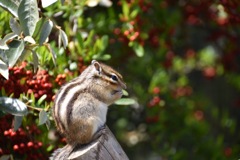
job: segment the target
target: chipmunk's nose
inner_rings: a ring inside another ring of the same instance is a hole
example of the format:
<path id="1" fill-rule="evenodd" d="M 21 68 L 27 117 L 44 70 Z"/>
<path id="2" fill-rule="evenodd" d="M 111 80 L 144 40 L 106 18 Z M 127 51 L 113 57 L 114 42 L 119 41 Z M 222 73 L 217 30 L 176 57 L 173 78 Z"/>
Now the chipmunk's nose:
<path id="1" fill-rule="evenodd" d="M 127 89 L 127 87 L 125 83 L 123 82 L 120 83 L 120 84 L 122 88 L 123 89 Z"/>

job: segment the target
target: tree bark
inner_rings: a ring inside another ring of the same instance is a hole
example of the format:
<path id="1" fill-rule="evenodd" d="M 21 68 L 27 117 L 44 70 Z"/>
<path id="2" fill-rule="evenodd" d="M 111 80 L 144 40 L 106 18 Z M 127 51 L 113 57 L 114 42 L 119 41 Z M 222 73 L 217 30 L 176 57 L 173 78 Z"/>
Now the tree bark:
<path id="1" fill-rule="evenodd" d="M 92 160 L 90 159 L 99 160 L 127 160 L 129 159 L 112 133 L 109 128 L 105 125 L 95 136 L 96 138 L 91 142 L 89 144 L 72 146 L 67 144 L 65 147 L 58 149 L 55 151 L 50 159 L 53 160 Z"/>

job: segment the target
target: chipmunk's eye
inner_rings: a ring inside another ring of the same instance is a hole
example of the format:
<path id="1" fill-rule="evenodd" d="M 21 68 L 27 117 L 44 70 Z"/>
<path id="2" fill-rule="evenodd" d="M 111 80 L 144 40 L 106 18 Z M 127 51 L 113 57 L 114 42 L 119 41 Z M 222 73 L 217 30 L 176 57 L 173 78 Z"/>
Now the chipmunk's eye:
<path id="1" fill-rule="evenodd" d="M 115 81 L 118 81 L 118 79 L 116 75 L 111 75 L 111 79 Z"/>

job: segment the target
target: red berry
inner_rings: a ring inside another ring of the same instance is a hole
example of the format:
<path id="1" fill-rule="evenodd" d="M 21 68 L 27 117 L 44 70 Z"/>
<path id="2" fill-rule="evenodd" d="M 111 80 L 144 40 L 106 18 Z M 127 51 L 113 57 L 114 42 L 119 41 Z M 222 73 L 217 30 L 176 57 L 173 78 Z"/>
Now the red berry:
<path id="1" fill-rule="evenodd" d="M 203 119 L 204 117 L 204 112 L 200 110 L 198 110 L 194 112 L 194 115 L 195 119 L 199 121 Z"/>
<path id="2" fill-rule="evenodd" d="M 14 145 L 13 147 L 13 151 L 14 149 L 15 151 L 19 149 L 19 146 L 18 145 Z"/>
<path id="3" fill-rule="evenodd" d="M 124 33 L 125 36 L 128 36 L 130 32 L 127 30 L 125 30 Z"/>
<path id="4" fill-rule="evenodd" d="M 33 147 L 34 146 L 33 141 L 32 143 L 31 141 L 27 143 L 28 148 L 29 147 Z"/>
<path id="5" fill-rule="evenodd" d="M 213 67 L 208 67 L 206 68 L 205 68 L 203 72 L 204 76 L 208 78 L 212 78 L 216 76 L 216 69 Z"/>
<path id="6" fill-rule="evenodd" d="M 16 136 L 16 132 L 11 132 L 10 135 L 12 137 Z"/>
<path id="7" fill-rule="evenodd" d="M 232 155 L 232 148 L 231 147 L 227 147 L 226 149 L 225 147 L 224 153 L 226 157 L 228 157 Z"/>
<path id="8" fill-rule="evenodd" d="M 21 148 L 24 148 L 25 146 L 24 142 L 23 144 L 22 142 L 20 145 Z"/>
<path id="9" fill-rule="evenodd" d="M 43 143 L 42 145 L 42 142 L 38 142 L 38 146 L 41 147 L 42 147 Z"/>
<path id="10" fill-rule="evenodd" d="M 5 130 L 7 131 L 4 131 L 4 135 L 7 136 L 9 135 L 9 131 Z"/>
<path id="11" fill-rule="evenodd" d="M 154 87 L 153 90 L 154 95 L 155 94 L 159 94 L 160 92 L 160 88 L 158 87 Z"/>

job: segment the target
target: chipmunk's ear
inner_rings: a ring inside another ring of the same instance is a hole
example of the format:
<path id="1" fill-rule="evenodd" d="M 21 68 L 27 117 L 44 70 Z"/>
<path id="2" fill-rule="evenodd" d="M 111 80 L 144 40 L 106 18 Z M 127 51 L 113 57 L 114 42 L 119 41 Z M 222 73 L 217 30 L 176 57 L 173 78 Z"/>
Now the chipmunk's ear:
<path id="1" fill-rule="evenodd" d="M 102 70 L 101 65 L 99 64 L 100 63 L 95 60 L 92 60 L 91 64 L 94 65 L 95 69 L 98 71 L 99 75 Z"/>

